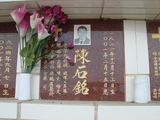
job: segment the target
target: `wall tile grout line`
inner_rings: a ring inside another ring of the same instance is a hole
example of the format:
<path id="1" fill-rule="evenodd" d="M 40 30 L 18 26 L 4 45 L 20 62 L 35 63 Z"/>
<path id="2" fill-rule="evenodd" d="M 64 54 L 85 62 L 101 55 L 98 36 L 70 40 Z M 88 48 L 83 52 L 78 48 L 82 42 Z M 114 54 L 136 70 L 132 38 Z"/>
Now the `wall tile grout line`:
<path id="1" fill-rule="evenodd" d="M 17 107 L 17 120 L 21 120 L 21 104 L 32 100 L 28 100 L 24 101 L 18 102 Z"/>
<path id="2" fill-rule="evenodd" d="M 98 120 L 98 104 L 95 102 L 93 102 L 94 108 L 94 120 Z"/>

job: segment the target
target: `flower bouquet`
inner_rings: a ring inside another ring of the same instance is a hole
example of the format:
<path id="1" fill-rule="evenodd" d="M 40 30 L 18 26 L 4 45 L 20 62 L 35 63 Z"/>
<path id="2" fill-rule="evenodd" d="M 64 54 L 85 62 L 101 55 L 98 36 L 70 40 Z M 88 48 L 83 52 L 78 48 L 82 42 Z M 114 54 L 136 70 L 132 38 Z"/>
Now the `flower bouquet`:
<path id="1" fill-rule="evenodd" d="M 68 17 L 62 10 L 61 12 L 61 7 L 57 5 L 57 6 L 52 7 L 48 6 L 42 6 L 40 10 L 38 11 L 33 11 L 33 15 L 26 11 L 26 5 L 24 5 L 10 13 L 12 17 L 16 23 L 16 27 L 18 32 L 19 38 L 19 44 L 20 58 L 21 72 L 19 81 L 19 85 L 18 90 L 19 90 L 18 97 L 19 100 L 29 100 L 31 99 L 30 84 L 30 74 L 35 66 L 44 58 L 51 55 L 53 56 L 56 55 L 63 56 L 62 53 L 60 53 L 56 52 L 56 50 L 64 48 L 65 49 L 67 49 L 64 43 L 61 43 L 60 46 L 57 46 L 58 39 L 58 35 L 57 31 L 60 24 L 65 24 L 68 18 Z M 44 51 L 45 46 L 51 42 L 55 44 L 52 48 L 51 48 L 46 51 L 47 50 Z M 71 42 L 67 45 L 69 49 L 70 49 L 74 48 L 73 44 Z M 65 56 L 64 55 L 64 59 L 71 60 L 71 57 L 67 56 Z"/>

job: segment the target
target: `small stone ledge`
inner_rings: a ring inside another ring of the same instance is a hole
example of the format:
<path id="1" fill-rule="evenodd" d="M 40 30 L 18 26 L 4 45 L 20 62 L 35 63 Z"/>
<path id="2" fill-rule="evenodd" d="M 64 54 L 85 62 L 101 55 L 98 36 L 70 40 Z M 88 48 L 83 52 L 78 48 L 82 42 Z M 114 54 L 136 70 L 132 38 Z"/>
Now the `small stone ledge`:
<path id="1" fill-rule="evenodd" d="M 148 103 L 141 103 L 127 102 L 123 101 L 125 102 L 121 101 L 123 102 L 119 101 L 77 101 L 61 100 L 29 100 L 23 101 L 25 100 L 19 100 L 12 98 L 0 98 L 0 103 L 21 103 L 19 104 L 23 103 L 26 104 L 24 103 L 31 104 L 45 104 L 49 105 L 47 104 L 58 105 L 77 105 L 92 106 L 98 105 L 99 106 L 160 106 L 160 102 L 158 101 L 151 101 Z"/>
<path id="2" fill-rule="evenodd" d="M 153 101 L 146 104 L 133 103 L 123 102 L 119 102 L 99 101 L 76 101 L 56 100 L 38 100 L 22 101 L 12 98 L 0 98 L 0 105 L 3 107 L 0 107 L 0 120 L 31 120 L 35 119 L 44 120 L 50 120 L 47 118 L 54 119 L 62 120 L 66 119 L 70 119 L 70 115 L 75 120 L 106 120 L 104 119 L 111 120 L 118 120 L 119 117 L 123 117 L 124 116 L 127 118 L 123 120 L 128 120 L 128 119 L 132 120 L 132 117 L 136 117 L 132 115 L 139 114 L 140 118 L 138 118 L 138 116 L 136 120 L 140 120 L 146 115 L 146 120 L 149 120 L 153 115 L 154 117 L 155 118 L 151 120 L 158 120 L 160 119 L 160 115 L 156 113 L 160 111 L 160 102 Z M 156 112 L 151 112 L 154 111 Z M 78 118 L 76 117 L 79 116 Z"/>

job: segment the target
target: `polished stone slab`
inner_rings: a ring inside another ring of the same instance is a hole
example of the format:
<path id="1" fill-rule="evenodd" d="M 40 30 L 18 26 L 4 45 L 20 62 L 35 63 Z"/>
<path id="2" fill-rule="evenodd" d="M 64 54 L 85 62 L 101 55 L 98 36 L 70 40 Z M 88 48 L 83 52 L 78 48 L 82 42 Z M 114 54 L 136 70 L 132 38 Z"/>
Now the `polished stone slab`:
<path id="1" fill-rule="evenodd" d="M 160 33 L 160 22 L 158 21 L 147 21 L 147 33 L 148 41 L 149 57 L 150 73 L 150 77 L 151 93 L 151 99 L 153 100 L 160 101 L 160 35 L 159 37 Z"/>
<path id="2" fill-rule="evenodd" d="M 124 66 L 124 50 L 123 27 L 123 20 L 109 20 L 105 21 L 99 20 L 69 20 L 66 25 L 61 25 L 63 33 L 60 34 L 59 40 L 69 44 L 70 42 L 74 43 L 74 36 L 77 32 L 74 32 L 74 25 L 84 26 L 89 24 L 91 28 L 90 34 L 91 32 L 91 45 L 75 45 L 73 50 L 59 50 L 56 52 L 62 52 L 72 57 L 73 58 L 72 62 L 76 63 L 74 66 L 70 66 L 68 62 L 66 66 L 66 61 L 60 58 L 49 57 L 42 60 L 41 64 L 40 97 L 41 99 L 56 100 L 72 100 L 95 101 L 124 101 L 125 97 L 124 82 L 125 71 Z M 50 43 L 45 50 L 52 48 L 56 43 Z M 58 75 L 55 74 L 57 71 Z M 65 79 L 66 81 L 62 80 Z"/>

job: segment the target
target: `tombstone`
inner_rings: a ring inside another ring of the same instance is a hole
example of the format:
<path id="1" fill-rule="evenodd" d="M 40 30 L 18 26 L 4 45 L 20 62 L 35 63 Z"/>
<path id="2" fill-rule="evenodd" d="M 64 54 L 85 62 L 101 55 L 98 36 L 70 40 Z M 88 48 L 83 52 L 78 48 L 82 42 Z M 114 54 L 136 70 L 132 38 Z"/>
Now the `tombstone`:
<path id="1" fill-rule="evenodd" d="M 16 33 L 0 33 L 0 97 L 14 97 L 15 95 L 15 90 L 16 76 L 17 60 L 18 44 L 18 34 Z"/>
<path id="2" fill-rule="evenodd" d="M 63 41 L 67 44 L 71 42 L 75 44 L 74 49 L 70 50 L 71 49 L 64 49 L 55 51 L 58 53 L 63 53 L 64 55 L 68 55 L 72 57 L 72 62 L 74 62 L 74 66 L 70 66 L 69 62 L 65 59 L 52 56 L 45 58 L 41 61 L 41 65 L 40 88 L 40 99 L 55 100 L 72 100 L 95 101 L 124 101 L 125 99 L 124 82 L 125 78 L 124 59 L 124 49 L 123 26 L 123 20 L 109 20 L 105 21 L 99 20 L 69 20 L 66 24 L 61 26 L 63 32 L 59 38 L 59 42 Z M 86 26 L 88 34 L 88 39 L 90 39 L 90 44 L 77 44 L 74 40 L 77 33 L 77 26 Z M 49 49 L 54 46 L 54 43 L 50 43 L 45 49 L 45 50 Z"/>
<path id="3" fill-rule="evenodd" d="M 150 76 L 151 92 L 151 99 L 153 100 L 160 101 L 160 22 L 152 21 L 148 21 L 147 24 L 147 33 L 148 41 L 149 57 L 150 72 Z"/>

